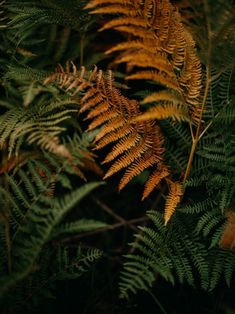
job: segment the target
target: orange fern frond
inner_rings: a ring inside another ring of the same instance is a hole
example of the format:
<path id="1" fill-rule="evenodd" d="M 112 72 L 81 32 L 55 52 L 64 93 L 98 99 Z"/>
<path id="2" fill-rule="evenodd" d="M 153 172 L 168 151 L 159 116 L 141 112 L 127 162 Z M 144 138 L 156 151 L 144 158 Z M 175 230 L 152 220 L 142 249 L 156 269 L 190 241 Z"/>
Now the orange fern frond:
<path id="1" fill-rule="evenodd" d="M 154 93 L 151 94 L 145 97 L 145 98 L 142 102 L 142 104 L 145 104 L 153 102 L 162 101 L 168 101 L 173 103 L 174 104 L 184 104 L 184 100 L 182 96 L 178 93 L 173 90 L 164 90 Z"/>
<path id="2" fill-rule="evenodd" d="M 143 80 L 154 80 L 154 81 L 159 83 L 162 85 L 180 92 L 180 87 L 177 81 L 170 77 L 166 75 L 162 72 L 162 73 L 151 70 L 152 71 L 145 70 L 147 71 L 138 71 L 138 72 L 127 76 L 126 79 L 129 80 L 139 79 Z"/>
<path id="3" fill-rule="evenodd" d="M 151 155 L 147 152 L 133 163 L 132 164 L 125 173 L 120 182 L 119 186 L 119 190 L 123 189 L 126 184 L 132 180 L 130 179 L 132 179 L 141 173 L 146 169 L 150 167 L 156 163 L 156 158 L 153 154 Z"/>
<path id="4" fill-rule="evenodd" d="M 197 123 L 201 108 L 200 98 L 202 81 L 201 64 L 195 52 L 195 43 L 190 33 L 183 25 L 181 21 L 181 17 L 175 6 L 171 4 L 169 0 L 100 0 L 102 1 L 94 0 L 89 2 L 86 8 L 91 9 L 91 13 L 96 14 L 116 13 L 119 16 L 113 18 L 102 27 L 101 30 L 110 29 L 114 29 L 120 32 L 128 33 L 128 41 L 120 43 L 107 51 L 106 53 L 119 52 L 119 56 L 115 60 L 116 63 L 125 63 L 135 71 L 126 77 L 127 80 L 151 80 L 161 84 L 165 87 L 175 90 L 184 99 L 185 107 L 193 120 Z M 144 71 L 139 71 L 138 68 L 144 68 Z"/>
<path id="5" fill-rule="evenodd" d="M 130 10 L 130 9 L 131 8 L 126 6 L 113 4 L 112 6 L 108 7 L 103 7 L 96 9 L 95 9 L 90 13 L 93 14 L 111 14 L 113 13 L 118 14 L 116 13 L 123 14 L 130 14 L 128 15 L 132 16 L 136 14 L 130 15 L 132 14 L 127 12 Z"/>
<path id="6" fill-rule="evenodd" d="M 141 27 L 147 27 L 147 21 L 144 20 L 137 17 L 121 17 L 123 18 L 116 19 L 113 21 L 107 23 L 98 31 L 103 31 L 112 28 L 114 28 L 125 25 L 129 25 Z"/>
<path id="7" fill-rule="evenodd" d="M 118 142 L 108 154 L 103 162 L 103 163 L 107 163 L 110 162 L 123 153 L 128 150 L 135 146 L 140 140 L 140 136 L 136 130 L 133 130 L 133 132 L 123 138 L 121 138 Z"/>
<path id="8" fill-rule="evenodd" d="M 227 219 L 224 230 L 219 243 L 220 247 L 224 249 L 228 249 L 230 250 L 234 249 L 235 245 L 235 213 L 232 211 L 230 210 L 226 212 L 226 217 Z"/>
<path id="9" fill-rule="evenodd" d="M 153 120 L 155 119 L 160 120 L 170 118 L 174 121 L 189 121 L 190 119 L 187 109 L 184 105 L 180 104 L 164 103 L 165 104 L 155 106 L 150 108 L 144 113 L 133 119 L 137 122 L 140 121 Z"/>
<path id="10" fill-rule="evenodd" d="M 126 63 L 128 62 L 130 66 L 136 66 L 146 68 L 151 67 L 159 71 L 163 72 L 169 76 L 169 79 L 174 78 L 176 78 L 175 74 L 172 70 L 172 68 L 168 60 L 165 58 L 160 53 L 158 54 L 159 58 L 155 57 L 151 54 L 146 52 L 133 52 L 132 55 L 125 55 L 120 58 L 116 60 L 116 63 Z"/>
<path id="11" fill-rule="evenodd" d="M 166 202 L 164 216 L 164 223 L 166 226 L 168 222 L 174 213 L 178 204 L 180 203 L 183 193 L 183 188 L 181 183 L 179 182 L 172 182 L 172 181 L 168 179 L 167 181 L 169 185 L 169 193 L 167 197 Z"/>
<path id="12" fill-rule="evenodd" d="M 66 70 L 59 66 L 56 72 L 46 79 L 46 83 L 57 81 L 58 85 L 71 93 L 75 96 L 78 90 L 83 86 L 83 94 L 80 100 L 81 107 L 80 112 L 87 112 L 86 119 L 91 120 L 88 127 L 89 130 L 102 126 L 103 127 L 98 133 L 94 141 L 95 149 L 100 149 L 112 143 L 113 147 L 104 159 L 103 163 L 112 162 L 112 165 L 105 175 L 104 180 L 121 170 L 125 169 L 125 173 L 119 185 L 120 190 L 133 178 L 146 169 L 153 167 L 158 168 L 158 179 L 156 179 L 156 172 L 154 178 L 150 176 L 150 184 L 148 179 L 146 183 L 145 197 L 158 185 L 162 178 L 166 178 L 169 174 L 163 160 L 163 137 L 159 126 L 153 121 L 142 121 L 133 123 L 132 118 L 140 115 L 140 106 L 138 102 L 134 100 L 130 100 L 123 96 L 119 90 L 113 86 L 112 72 L 105 76 L 101 71 L 96 69 L 88 75 L 84 71 L 84 68 L 80 73 L 72 63 L 71 74 L 66 66 Z"/>
<path id="13" fill-rule="evenodd" d="M 148 197 L 153 190 L 158 186 L 162 179 L 163 179 L 169 176 L 169 171 L 165 165 L 161 163 L 159 163 L 158 168 L 152 172 L 152 173 L 148 179 L 148 181 L 146 182 L 143 194 L 142 199 L 143 200 Z"/>

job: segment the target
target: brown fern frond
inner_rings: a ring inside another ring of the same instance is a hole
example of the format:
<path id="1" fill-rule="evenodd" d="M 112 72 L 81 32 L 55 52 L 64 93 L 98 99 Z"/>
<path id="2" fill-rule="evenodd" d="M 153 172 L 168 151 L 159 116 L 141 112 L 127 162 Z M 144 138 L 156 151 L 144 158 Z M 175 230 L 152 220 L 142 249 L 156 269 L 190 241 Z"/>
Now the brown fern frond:
<path id="1" fill-rule="evenodd" d="M 154 93 L 150 94 L 150 95 L 145 97 L 145 98 L 142 102 L 142 104 L 145 104 L 153 102 L 162 101 L 168 101 L 177 104 L 184 104 L 184 100 L 181 95 L 173 90 L 165 90 Z"/>
<path id="2" fill-rule="evenodd" d="M 128 12 L 131 8 L 130 6 L 117 5 L 113 4 L 112 6 L 108 7 L 104 7 L 98 8 L 92 11 L 91 14 L 123 14 L 127 14 L 131 16 L 135 16 L 135 13 L 131 14 L 132 13 Z"/>
<path id="3" fill-rule="evenodd" d="M 111 166 L 104 177 L 106 179 L 121 170 L 126 169 L 119 186 L 120 190 L 134 177 L 150 167 L 154 167 L 158 169 L 158 183 L 155 178 L 156 185 L 153 179 L 150 185 L 152 191 L 161 180 L 161 178 L 165 178 L 169 173 L 165 171 L 166 167 L 163 161 L 163 137 L 159 126 L 154 121 L 132 122 L 133 117 L 140 116 L 140 106 L 138 102 L 134 100 L 130 100 L 123 96 L 119 90 L 113 86 L 113 82 L 112 73 L 110 72 L 105 76 L 102 72 L 96 69 L 88 75 L 83 71 L 82 75 L 73 65 L 71 73 L 66 69 L 57 68 L 57 73 L 52 74 L 45 82 L 49 82 L 57 80 L 59 86 L 72 93 L 72 95 L 76 95 L 76 91 L 81 89 L 81 86 L 85 86 L 83 91 L 83 95 L 80 100 L 81 109 L 80 113 L 88 112 L 86 119 L 90 119 L 88 130 L 103 126 L 103 127 L 97 135 L 94 142 L 96 149 L 100 149 L 112 143 L 113 147 L 108 153 L 103 163 L 113 162 Z"/>
<path id="4" fill-rule="evenodd" d="M 159 165 L 157 169 L 153 171 L 151 175 L 149 177 L 145 185 L 144 191 L 143 193 L 142 200 L 143 200 L 148 197 L 153 190 L 158 186 L 162 179 L 163 179 L 169 176 L 169 171 L 165 165 L 161 163 L 159 163 Z"/>
<path id="5" fill-rule="evenodd" d="M 130 50 L 130 49 L 134 51 L 140 49 L 142 49 L 148 51 L 152 53 L 154 53 L 156 52 L 156 48 L 152 46 L 148 45 L 146 45 L 142 42 L 138 40 L 131 40 L 127 42 L 122 42 L 111 48 L 104 53 L 106 54 L 110 54 L 114 52 L 125 50 Z"/>
<path id="6" fill-rule="evenodd" d="M 122 169 L 126 168 L 131 165 L 132 165 L 133 162 L 140 157 L 147 151 L 149 146 L 148 145 L 145 140 L 145 139 L 142 138 L 141 141 L 139 141 L 137 145 L 135 145 L 132 149 L 128 151 L 115 162 L 114 162 L 110 168 L 107 172 L 104 178 L 105 179 L 111 176 Z"/>
<path id="7" fill-rule="evenodd" d="M 166 75 L 162 72 L 150 71 L 145 70 L 147 71 L 140 71 L 136 73 L 129 75 L 125 78 L 128 80 L 132 80 L 136 79 L 145 80 L 153 80 L 156 82 L 160 83 L 160 84 L 169 88 L 171 88 L 179 92 L 180 92 L 180 87 L 177 81 L 173 79 L 173 78 Z"/>
<path id="8" fill-rule="evenodd" d="M 169 193 L 167 197 L 166 202 L 164 216 L 164 224 L 166 225 L 174 213 L 178 204 L 180 203 L 183 193 L 183 188 L 181 183 L 179 182 L 174 182 L 168 179 L 167 181 L 169 185 Z"/>
<path id="9" fill-rule="evenodd" d="M 85 9 L 93 9 L 93 8 L 98 6 L 99 5 L 119 4 L 123 4 L 123 0 L 94 0 L 90 1 L 87 5 L 86 3 Z M 125 3 L 127 4 L 131 4 L 132 0 L 126 0 Z"/>
<path id="10" fill-rule="evenodd" d="M 133 131 L 133 130 L 128 123 L 128 125 L 124 124 L 122 128 L 119 128 L 116 132 L 115 129 L 110 132 L 109 133 L 109 134 L 100 139 L 97 143 L 95 147 L 97 150 L 102 148 L 113 142 L 115 142 L 118 140 L 120 140 L 125 137 L 130 133 Z M 96 138 L 95 141 L 96 143 Z"/>
<path id="11" fill-rule="evenodd" d="M 165 104 L 155 106 L 150 108 L 144 113 L 134 118 L 134 121 L 140 121 L 153 120 L 155 119 L 160 120 L 170 118 L 174 121 L 179 121 L 177 122 L 184 121 L 190 121 L 190 117 L 188 113 L 187 109 L 184 105 L 180 104 L 164 103 Z"/>
<path id="12" fill-rule="evenodd" d="M 130 66 L 136 66 L 140 67 L 147 68 L 151 67 L 159 71 L 162 71 L 169 76 L 169 80 L 171 78 L 175 79 L 176 78 L 175 74 L 172 70 L 172 68 L 169 62 L 161 53 L 157 54 L 156 53 L 156 57 L 153 57 L 153 55 L 149 53 L 140 51 L 142 52 L 133 52 L 132 55 L 125 55 L 116 60 L 116 63 L 129 63 Z M 159 58 L 157 56 L 158 54 Z"/>
<path id="13" fill-rule="evenodd" d="M 112 132 L 113 133 L 114 131 L 118 132 L 117 138 L 118 137 L 119 139 L 122 133 L 125 137 L 130 131 L 130 127 L 125 125 L 125 124 L 120 116 L 119 116 L 106 123 L 97 135 L 94 141 L 94 143 L 97 143 L 98 141 L 105 140 L 108 135 Z M 111 142 L 106 142 L 108 143 L 103 145 L 105 146 L 109 144 Z M 116 140 L 114 139 L 110 141 L 113 142 Z M 101 144 L 99 141 L 99 145 Z"/>
<path id="14" fill-rule="evenodd" d="M 197 123 L 200 114 L 201 78 L 201 64 L 195 52 L 195 43 L 190 33 L 183 25 L 181 21 L 181 17 L 175 6 L 170 3 L 169 0 L 114 0 L 100 1 L 91 1 L 85 8 L 92 9 L 91 13 L 115 13 L 120 16 L 113 18 L 103 26 L 101 30 L 112 28 L 120 32 L 128 33 L 128 41 L 118 44 L 107 51 L 107 53 L 116 52 L 122 53 L 116 58 L 115 62 L 119 63 L 124 62 L 135 71 L 125 78 L 131 80 L 138 79 L 151 80 L 161 84 L 165 87 L 175 90 L 180 94 L 192 119 Z M 139 71 L 138 68 L 145 68 L 145 71 Z"/>
<path id="15" fill-rule="evenodd" d="M 147 21 L 144 20 L 137 17 L 121 17 L 123 18 L 116 19 L 112 21 L 105 24 L 99 31 L 103 31 L 112 28 L 116 28 L 120 26 L 127 25 L 131 25 L 137 27 L 147 27 Z"/>
<path id="16" fill-rule="evenodd" d="M 95 117 L 93 121 L 89 124 L 88 131 L 92 130 L 104 124 L 108 121 L 109 121 L 113 118 L 115 118 L 119 115 L 118 114 L 115 110 L 110 109 L 112 110 L 109 110 L 104 113 L 99 113 L 99 115 Z"/>
<path id="17" fill-rule="evenodd" d="M 128 150 L 135 146 L 140 140 L 140 136 L 137 131 L 134 130 L 134 132 L 130 133 L 129 136 L 125 136 L 125 137 L 120 139 L 118 142 L 108 154 L 105 158 L 103 162 L 104 163 L 110 162 L 123 153 Z"/>
<path id="18" fill-rule="evenodd" d="M 154 38 L 152 32 L 150 30 L 146 31 L 143 27 L 138 27 L 130 25 L 125 25 L 121 26 L 115 27 L 115 30 L 126 33 L 132 35 L 136 37 L 138 37 L 143 40 L 146 40 L 146 38 L 149 42 L 154 40 Z"/>
<path id="19" fill-rule="evenodd" d="M 123 189 L 131 180 L 132 179 L 141 173 L 146 169 L 150 167 L 156 163 L 156 159 L 154 155 L 149 155 L 149 153 L 147 152 L 141 157 L 136 160 L 128 169 L 125 173 L 121 180 L 119 184 L 119 190 Z"/>
<path id="20" fill-rule="evenodd" d="M 227 219 L 220 241 L 219 246 L 223 249 L 227 249 L 231 250 L 234 249 L 235 245 L 235 214 L 233 211 L 229 210 L 228 210 L 225 215 Z"/>

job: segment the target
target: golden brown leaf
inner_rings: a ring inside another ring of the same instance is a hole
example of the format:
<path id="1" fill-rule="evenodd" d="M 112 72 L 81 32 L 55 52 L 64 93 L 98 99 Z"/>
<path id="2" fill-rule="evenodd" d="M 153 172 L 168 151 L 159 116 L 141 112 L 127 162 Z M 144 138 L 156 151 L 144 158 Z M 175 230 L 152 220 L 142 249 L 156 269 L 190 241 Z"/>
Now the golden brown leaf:
<path id="1" fill-rule="evenodd" d="M 164 223 L 166 226 L 168 222 L 174 213 L 178 204 L 180 203 L 182 195 L 183 195 L 183 188 L 181 183 L 179 182 L 174 182 L 170 180 L 168 180 L 169 188 L 169 193 L 167 197 L 166 202 L 164 216 Z"/>
<path id="2" fill-rule="evenodd" d="M 224 230 L 219 243 L 219 246 L 224 249 L 228 249 L 230 250 L 234 249 L 235 245 L 235 213 L 232 211 L 230 210 L 226 212 L 226 217 L 227 219 Z"/>

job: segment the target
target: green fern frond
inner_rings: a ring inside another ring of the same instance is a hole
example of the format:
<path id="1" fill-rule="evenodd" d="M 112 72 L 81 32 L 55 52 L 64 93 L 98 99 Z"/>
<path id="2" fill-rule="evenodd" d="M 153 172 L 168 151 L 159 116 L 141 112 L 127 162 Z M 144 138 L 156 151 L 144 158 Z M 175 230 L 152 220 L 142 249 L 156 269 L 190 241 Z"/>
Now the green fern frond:
<path id="1" fill-rule="evenodd" d="M 104 222 L 94 220 L 90 219 L 80 219 L 80 220 L 72 222 L 69 222 L 59 225 L 54 230 L 51 236 L 53 238 L 57 238 L 68 234 L 79 234 L 77 233 L 92 231 L 101 228 L 107 227 L 108 225 Z"/>
<path id="2" fill-rule="evenodd" d="M 12 273 L 1 278 L 1 294 L 6 292 L 10 288 L 18 282 L 22 280 L 29 275 L 36 261 L 39 257 L 46 243 L 49 242 L 55 228 L 69 211 L 87 195 L 96 188 L 102 184 L 102 182 L 94 182 L 88 183 L 68 193 L 61 197 L 52 198 L 50 194 L 50 187 L 52 182 L 62 179 L 58 175 L 63 167 L 62 164 L 53 176 L 48 167 L 44 173 L 45 167 L 40 169 L 40 163 L 33 161 L 28 163 L 28 169 L 26 173 L 22 168 L 15 175 L 14 179 L 8 175 L 6 178 L 12 191 L 9 205 L 13 207 L 10 213 L 11 220 L 17 220 L 18 224 L 13 228 L 11 250 L 12 254 L 17 255 L 19 254 L 19 258 L 13 260 L 12 269 Z M 1 189 L 5 198 L 8 197 L 3 189 Z M 30 181 L 28 178 L 30 173 Z"/>

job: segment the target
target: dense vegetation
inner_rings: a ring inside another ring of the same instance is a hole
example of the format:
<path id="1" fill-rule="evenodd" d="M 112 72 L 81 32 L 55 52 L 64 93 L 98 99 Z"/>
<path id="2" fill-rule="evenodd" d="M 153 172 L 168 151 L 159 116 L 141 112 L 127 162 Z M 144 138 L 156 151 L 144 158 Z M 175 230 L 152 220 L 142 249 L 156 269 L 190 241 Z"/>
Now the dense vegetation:
<path id="1" fill-rule="evenodd" d="M 235 256 L 235 78 L 234 74 L 235 36 L 234 2 L 219 0 L 94 0 L 90 1 L 66 0 L 9 0 L 0 2 L 0 112 L 0 147 L 1 151 L 0 180 L 0 313 L 38 313 L 71 312 L 74 305 L 80 313 L 142 313 L 148 309 L 147 313 L 234 313 L 232 300 L 234 284 Z"/>

